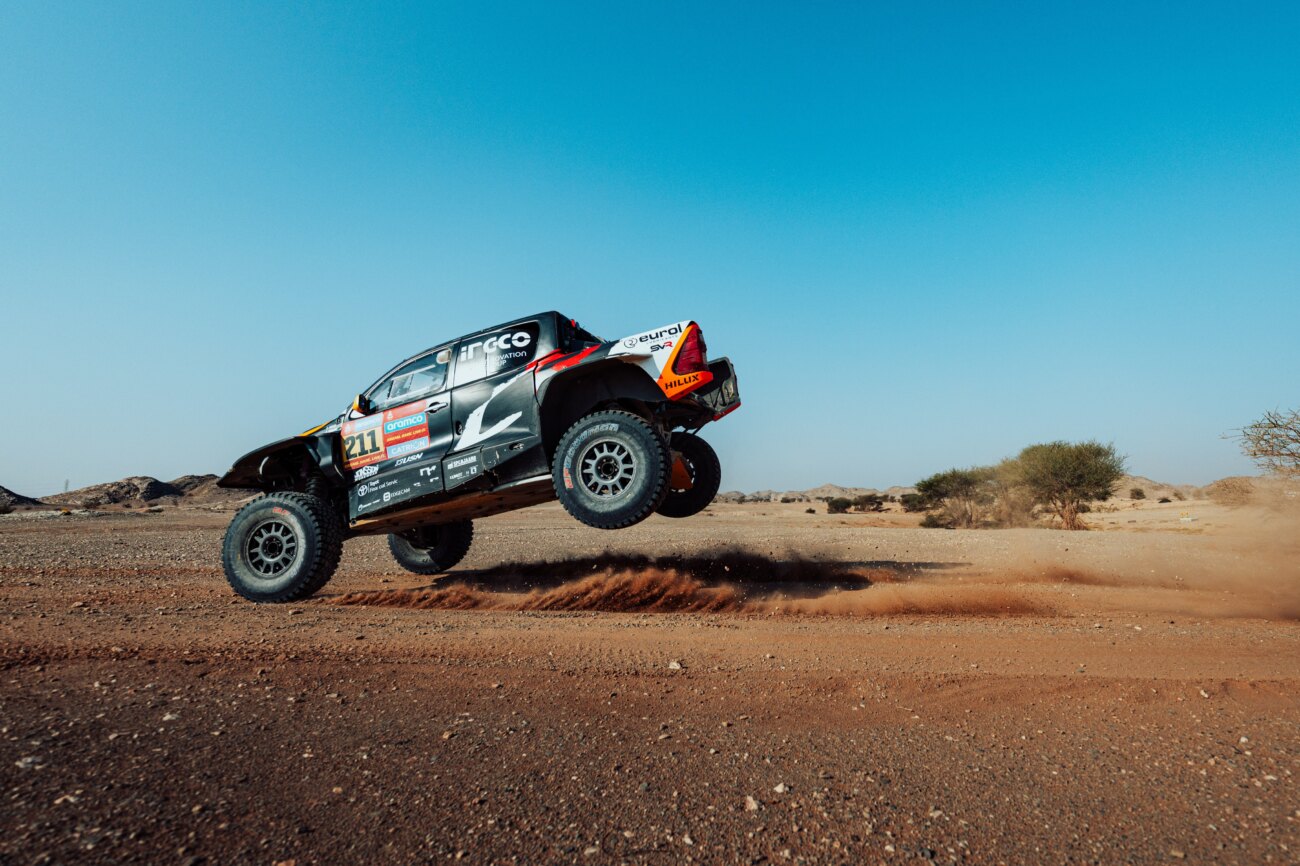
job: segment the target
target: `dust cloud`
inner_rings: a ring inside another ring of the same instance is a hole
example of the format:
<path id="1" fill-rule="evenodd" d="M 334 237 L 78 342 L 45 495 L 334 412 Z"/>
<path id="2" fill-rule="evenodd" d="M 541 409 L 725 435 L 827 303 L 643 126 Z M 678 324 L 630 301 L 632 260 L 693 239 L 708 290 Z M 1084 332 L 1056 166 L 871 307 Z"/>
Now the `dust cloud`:
<path id="1" fill-rule="evenodd" d="M 800 614 L 855 615 L 906 614 L 990 616 L 1050 613 L 1050 606 L 1021 597 L 1005 587 L 954 586 L 926 583 L 909 568 L 891 568 L 811 558 L 792 554 L 783 557 L 730 548 L 704 555 L 655 557 L 611 553 L 597 557 L 510 563 L 419 589 L 350 593 L 326 599 L 331 604 L 455 610 L 737 613 L 761 615 Z"/>

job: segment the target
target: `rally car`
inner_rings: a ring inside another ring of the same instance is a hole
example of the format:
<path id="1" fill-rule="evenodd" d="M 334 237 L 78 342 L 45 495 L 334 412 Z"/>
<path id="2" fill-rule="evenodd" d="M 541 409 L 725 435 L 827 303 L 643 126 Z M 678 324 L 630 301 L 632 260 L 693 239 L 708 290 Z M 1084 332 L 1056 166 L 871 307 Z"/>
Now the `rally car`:
<path id="1" fill-rule="evenodd" d="M 309 596 L 324 586 L 337 567 L 345 538 L 387 533 L 392 554 L 403 567 L 418 574 L 439 574 L 457 565 L 471 546 L 474 519 L 558 499 L 572 516 L 593 528 L 614 529 L 630 526 L 656 512 L 673 518 L 693 515 L 712 502 L 722 477 L 719 459 L 697 431 L 740 407 L 736 375 L 729 359 L 708 360 L 704 336 L 695 321 L 681 321 L 618 340 L 604 341 L 555 311 L 523 318 L 446 342 L 401 362 L 361 393 L 337 419 L 245 454 L 217 483 L 222 487 L 265 491 L 235 514 L 223 540 L 223 571 L 237 594 L 257 602 L 287 602 Z"/>

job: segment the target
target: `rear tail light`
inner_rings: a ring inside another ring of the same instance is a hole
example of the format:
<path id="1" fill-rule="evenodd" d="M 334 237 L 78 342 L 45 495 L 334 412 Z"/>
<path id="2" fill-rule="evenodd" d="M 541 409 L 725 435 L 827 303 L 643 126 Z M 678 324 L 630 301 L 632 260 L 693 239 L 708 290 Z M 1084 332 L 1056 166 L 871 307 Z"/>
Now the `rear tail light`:
<path id="1" fill-rule="evenodd" d="M 688 330 L 673 365 L 673 372 L 678 375 L 683 375 L 707 370 L 707 347 L 701 330 L 698 325 L 692 325 Z"/>

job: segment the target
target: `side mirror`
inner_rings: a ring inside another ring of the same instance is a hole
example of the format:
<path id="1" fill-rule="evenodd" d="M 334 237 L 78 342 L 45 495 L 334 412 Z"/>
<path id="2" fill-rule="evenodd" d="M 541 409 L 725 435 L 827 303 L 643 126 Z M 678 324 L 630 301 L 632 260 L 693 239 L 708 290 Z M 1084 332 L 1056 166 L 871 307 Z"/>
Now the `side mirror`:
<path id="1" fill-rule="evenodd" d="M 370 402 L 364 394 L 357 394 L 350 408 L 350 413 L 363 416 L 371 414 L 373 408 Z"/>

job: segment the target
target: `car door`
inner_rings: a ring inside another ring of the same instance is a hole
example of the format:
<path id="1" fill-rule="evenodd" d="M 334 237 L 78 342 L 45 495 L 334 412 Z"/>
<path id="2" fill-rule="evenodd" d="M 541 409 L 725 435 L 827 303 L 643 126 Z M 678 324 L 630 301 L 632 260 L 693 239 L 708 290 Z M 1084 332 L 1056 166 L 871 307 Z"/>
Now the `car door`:
<path id="1" fill-rule="evenodd" d="M 344 469 L 350 471 L 349 514 L 353 520 L 381 512 L 390 511 L 444 490 L 441 461 L 452 440 L 451 396 L 450 391 L 452 348 L 448 345 L 414 358 L 392 371 L 366 393 L 370 414 L 344 422 L 340 430 Z"/>
<path id="2" fill-rule="evenodd" d="M 464 338 L 456 346 L 455 386 L 452 394 L 453 442 L 443 462 L 443 478 L 447 490 L 472 482 L 503 459 L 503 455 L 519 453 L 539 440 L 538 411 L 530 363 L 542 352 L 553 350 L 554 328 L 544 329 L 538 321 L 525 321 Z"/>

